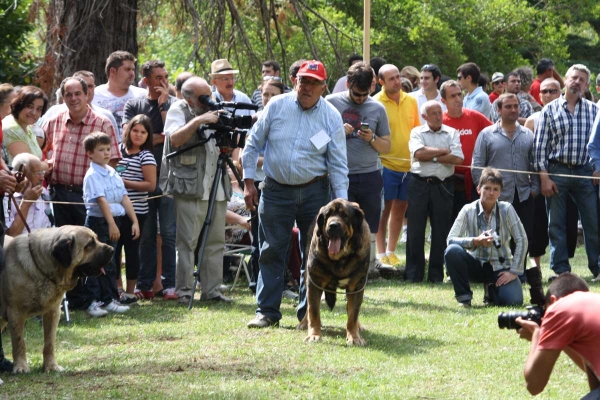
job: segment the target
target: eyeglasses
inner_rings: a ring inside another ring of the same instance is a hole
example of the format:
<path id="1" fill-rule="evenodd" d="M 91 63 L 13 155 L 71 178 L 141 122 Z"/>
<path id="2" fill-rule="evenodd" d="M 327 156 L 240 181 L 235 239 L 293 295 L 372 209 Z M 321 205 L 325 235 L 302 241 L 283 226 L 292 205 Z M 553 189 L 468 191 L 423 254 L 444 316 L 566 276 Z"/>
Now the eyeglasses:
<path id="1" fill-rule="evenodd" d="M 309 80 L 303 77 L 299 77 L 298 80 L 299 85 L 305 86 L 309 86 L 316 87 L 323 85 L 324 83 L 323 81 L 315 80 Z"/>
<path id="2" fill-rule="evenodd" d="M 282 78 L 281 77 L 273 76 L 265 76 L 264 78 L 263 76 L 263 81 L 273 80 L 277 82 L 281 82 L 282 80 Z"/>
<path id="3" fill-rule="evenodd" d="M 351 92 L 354 97 L 361 98 L 367 97 L 369 96 L 369 92 L 363 93 L 359 93 L 351 89 Z"/>
<path id="4" fill-rule="evenodd" d="M 214 79 L 222 81 L 235 81 L 235 77 L 233 76 L 228 76 L 226 77 L 215 77 Z"/>
<path id="5" fill-rule="evenodd" d="M 458 75 L 457 78 L 458 82 L 459 81 L 464 78 L 463 77 L 462 75 Z"/>
<path id="6" fill-rule="evenodd" d="M 548 93 L 552 94 L 556 94 L 560 91 L 557 89 L 543 89 L 545 90 L 540 90 L 540 93 L 543 94 L 548 94 Z"/>
<path id="7" fill-rule="evenodd" d="M 46 175 L 47 171 L 41 170 L 43 171 L 38 171 L 32 172 L 39 177 L 44 177 Z"/>

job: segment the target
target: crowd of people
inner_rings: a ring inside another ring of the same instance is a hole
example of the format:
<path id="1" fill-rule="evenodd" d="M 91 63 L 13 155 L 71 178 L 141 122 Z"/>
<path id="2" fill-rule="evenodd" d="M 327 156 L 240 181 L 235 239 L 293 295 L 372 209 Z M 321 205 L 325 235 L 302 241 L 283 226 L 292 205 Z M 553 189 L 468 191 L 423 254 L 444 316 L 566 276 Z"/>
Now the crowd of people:
<path id="1" fill-rule="evenodd" d="M 0 186 L 5 193 L 15 193 L 18 206 L 4 198 L 5 234 L 17 235 L 32 229 L 68 225 L 84 225 L 117 250 L 105 275 L 83 279 L 68 295 L 70 304 L 94 317 L 127 312 L 133 303 L 158 296 L 188 304 L 193 293 L 194 267 L 198 264 L 202 300 L 232 302 L 225 294 L 223 252 L 227 242 L 252 245 L 250 288 L 256 293 L 257 309 L 249 328 L 262 328 L 279 325 L 281 300 L 290 289 L 290 249 L 299 246 L 300 260 L 311 234 L 308 230 L 319 209 L 335 197 L 359 203 L 371 231 L 371 269 L 400 266 L 406 259 L 404 277 L 407 282 L 443 282 L 447 273 L 460 307 L 470 307 L 474 298 L 471 283 L 484 282 L 484 303 L 502 305 L 524 303 L 521 282 L 529 282 L 532 303 L 543 305 L 559 301 L 544 299 L 540 258 L 550 245 L 550 282 L 569 275 L 580 215 L 592 283 L 600 280 L 600 250 L 597 179 L 600 175 L 600 115 L 589 90 L 591 72 L 583 64 L 573 64 L 562 78 L 551 59 L 539 60 L 535 80 L 531 67 L 492 73 L 490 93 L 487 77 L 473 61 L 457 67 L 455 81 L 433 64 L 398 67 L 377 56 L 368 63 L 357 55 L 350 57 L 348 70 L 328 96 L 326 67 L 317 60 L 299 60 L 290 66 L 288 87 L 276 60 L 262 62 L 262 81 L 250 97 L 235 88 L 237 71 L 226 58 L 213 61 L 207 80 L 184 71 L 171 86 L 166 63 L 154 59 L 141 65 L 142 80 L 135 86 L 135 56 L 118 50 L 108 57 L 105 70 L 108 82 L 95 87 L 96 78 L 90 71 L 79 71 L 61 81 L 57 104 L 48 109 L 49 98 L 39 87 L 0 85 L 0 115 L 2 119 Z M 244 148 L 220 149 L 213 133 L 224 112 L 233 112 L 232 103 L 257 105 L 236 110 L 234 115 L 251 117 L 252 123 Z M 238 184 L 232 170 L 212 186 L 223 150 L 230 155 L 244 186 Z M 303 320 L 306 310 L 306 283 L 303 269 L 299 281 L 297 320 Z M 200 262 L 195 254 L 203 225 L 210 209 L 213 213 Z M 538 340 L 536 330 L 525 321 L 523 337 Z M 18 184 L 7 166 L 22 172 L 27 180 Z M 406 241 L 406 255 L 396 255 L 398 241 Z M 425 258 L 425 240 L 431 241 L 429 257 Z M 216 111 L 210 101 L 228 103 Z M 120 278 L 123 251 L 126 279 Z M 165 155 L 184 149 L 175 157 Z"/>

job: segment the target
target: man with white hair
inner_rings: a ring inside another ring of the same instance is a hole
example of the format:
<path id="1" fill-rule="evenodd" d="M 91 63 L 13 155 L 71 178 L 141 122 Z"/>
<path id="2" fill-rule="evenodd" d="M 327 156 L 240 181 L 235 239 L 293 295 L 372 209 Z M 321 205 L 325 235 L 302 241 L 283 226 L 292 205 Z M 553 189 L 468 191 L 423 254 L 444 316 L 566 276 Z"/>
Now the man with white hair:
<path id="1" fill-rule="evenodd" d="M 412 282 L 419 282 L 424 280 L 425 262 L 424 248 L 425 242 L 425 228 L 429 216 L 431 227 L 431 241 L 428 282 L 443 282 L 444 251 L 446 246 L 446 239 L 452 224 L 451 218 L 454 188 L 452 177 L 454 173 L 454 166 L 462 164 L 463 156 L 459 132 L 453 128 L 443 125 L 443 113 L 441 105 L 436 100 L 430 100 L 422 105 L 420 112 L 426 123 L 413 129 L 410 134 L 409 149 L 411 157 L 411 179 L 408 185 L 408 238 L 406 250 L 406 261 L 405 280 Z"/>
<path id="2" fill-rule="evenodd" d="M 548 229 L 550 244 L 550 267 L 556 275 L 571 271 L 566 242 L 566 207 L 567 197 L 573 198 L 579 210 L 583 227 L 588 266 L 594 277 L 598 277 L 600 270 L 599 262 L 600 250 L 598 235 L 598 212 L 597 208 L 598 192 L 591 179 L 571 178 L 582 177 L 600 176 L 600 143 L 595 139 L 596 135 L 590 139 L 593 124 L 598 112 L 598 106 L 582 97 L 584 92 L 590 81 L 590 71 L 583 64 L 575 64 L 568 69 L 565 79 L 566 92 L 560 97 L 545 106 L 541 112 L 535 131 L 534 166 L 540 172 L 541 190 L 546 199 L 549 221 Z M 588 142 L 591 159 L 588 155 Z"/>

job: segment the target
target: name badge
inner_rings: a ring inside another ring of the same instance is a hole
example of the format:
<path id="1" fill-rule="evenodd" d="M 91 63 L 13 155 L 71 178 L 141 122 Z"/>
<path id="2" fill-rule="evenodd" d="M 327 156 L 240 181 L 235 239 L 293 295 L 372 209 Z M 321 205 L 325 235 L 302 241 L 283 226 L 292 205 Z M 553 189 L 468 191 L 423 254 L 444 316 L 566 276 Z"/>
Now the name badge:
<path id="1" fill-rule="evenodd" d="M 331 138 L 326 134 L 324 130 L 321 130 L 310 139 L 313 144 L 316 148 L 318 150 L 320 150 L 331 141 Z"/>

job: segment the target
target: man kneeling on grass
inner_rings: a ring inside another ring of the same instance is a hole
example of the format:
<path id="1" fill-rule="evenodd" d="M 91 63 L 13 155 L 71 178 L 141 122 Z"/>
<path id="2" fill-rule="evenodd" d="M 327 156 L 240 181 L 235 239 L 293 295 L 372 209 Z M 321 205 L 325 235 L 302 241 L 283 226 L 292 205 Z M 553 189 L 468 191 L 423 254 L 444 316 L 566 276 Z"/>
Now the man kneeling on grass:
<path id="1" fill-rule="evenodd" d="M 484 168 L 477 189 L 480 199 L 464 206 L 459 213 L 451 229 L 447 239 L 448 246 L 444 255 L 446 267 L 453 284 L 456 298 L 461 306 L 470 307 L 473 294 L 469 282 L 483 282 L 485 289 L 484 303 L 499 305 L 521 305 L 523 301 L 523 293 L 518 275 L 523 273 L 524 260 L 528 243 L 524 228 L 515 210 L 510 203 L 498 200 L 503 188 L 502 176 L 498 170 L 491 168 Z M 516 243 L 514 255 L 510 253 L 510 238 Z"/>

